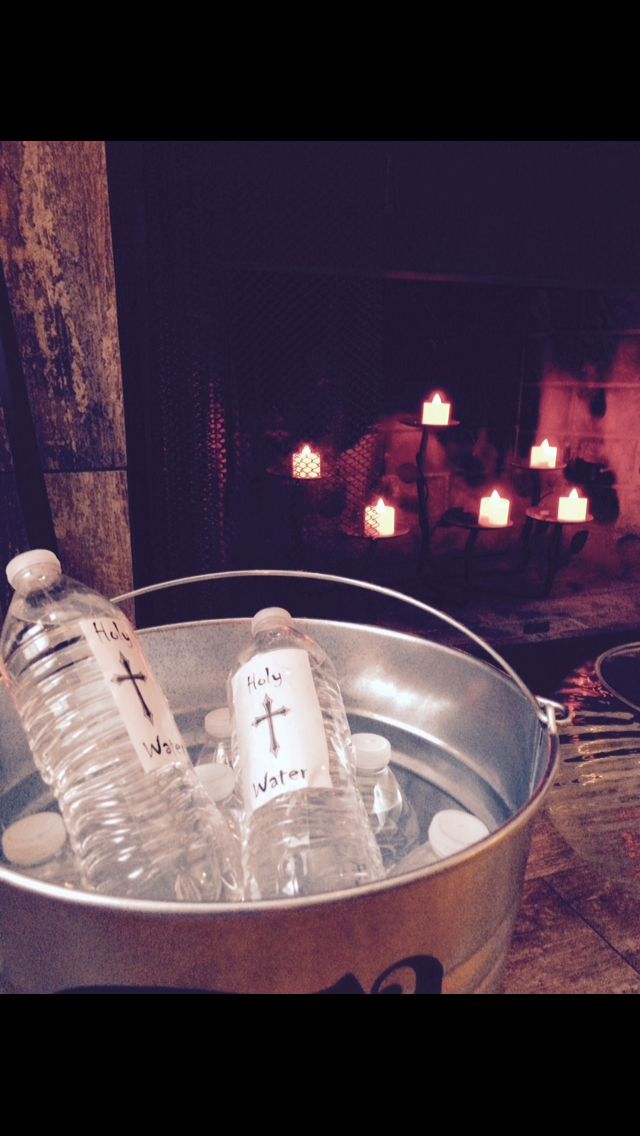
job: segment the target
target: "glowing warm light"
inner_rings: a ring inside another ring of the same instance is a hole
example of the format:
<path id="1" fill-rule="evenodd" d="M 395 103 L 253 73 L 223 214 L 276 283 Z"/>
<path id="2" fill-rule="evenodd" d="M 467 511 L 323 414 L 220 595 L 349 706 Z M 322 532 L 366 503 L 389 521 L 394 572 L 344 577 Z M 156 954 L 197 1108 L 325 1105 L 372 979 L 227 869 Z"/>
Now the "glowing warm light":
<path id="1" fill-rule="evenodd" d="M 309 445 L 304 445 L 300 451 L 293 453 L 292 458 L 292 473 L 294 478 L 306 479 L 321 478 L 321 459 L 320 454 L 313 451 Z"/>
<path id="2" fill-rule="evenodd" d="M 557 447 L 550 446 L 548 441 L 545 437 L 540 446 L 535 446 L 531 447 L 530 468 L 555 468 L 557 463 Z"/>
<path id="3" fill-rule="evenodd" d="M 366 506 L 364 512 L 364 527 L 365 535 L 371 537 L 378 537 L 393 536 L 395 532 L 395 507 L 387 506 L 381 497 L 375 505 Z"/>
<path id="4" fill-rule="evenodd" d="M 443 401 L 438 393 L 435 393 L 431 401 L 426 400 L 423 402 L 422 415 L 422 425 L 440 425 L 445 426 L 449 424 L 451 404 Z"/>
<path id="5" fill-rule="evenodd" d="M 570 491 L 568 496 L 559 498 L 557 519 L 560 521 L 584 521 L 587 515 L 588 499 L 580 496 L 575 488 Z"/>
<path id="6" fill-rule="evenodd" d="M 497 490 L 494 490 L 490 497 L 486 497 L 481 499 L 479 512 L 478 523 L 483 526 L 492 527 L 502 527 L 508 524 L 510 504 L 509 499 L 501 498 Z"/>

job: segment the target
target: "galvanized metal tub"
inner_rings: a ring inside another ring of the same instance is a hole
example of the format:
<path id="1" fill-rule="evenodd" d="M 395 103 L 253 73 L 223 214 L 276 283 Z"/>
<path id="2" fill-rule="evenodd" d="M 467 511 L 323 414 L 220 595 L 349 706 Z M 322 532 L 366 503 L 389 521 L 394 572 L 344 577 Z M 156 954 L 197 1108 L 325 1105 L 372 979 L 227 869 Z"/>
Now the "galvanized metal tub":
<path id="1" fill-rule="evenodd" d="M 144 988 L 234 993 L 464 993 L 497 991 L 519 904 L 534 816 L 549 785 L 557 757 L 557 741 L 552 704 L 536 700 L 494 651 L 461 625 L 416 600 L 357 581 L 339 581 L 396 597 L 465 631 L 508 671 L 416 636 L 354 624 L 302 619 L 300 625 L 322 644 L 336 665 L 352 729 L 386 733 L 392 743 L 397 771 L 420 816 L 423 840 L 433 811 L 453 805 L 472 811 L 488 824 L 492 835 L 464 852 L 419 871 L 353 891 L 282 901 L 191 905 L 117 899 L 51 886 L 0 864 L 0 922 L 2 974 L 5 989 L 17 992 Z M 196 744 L 205 712 L 225 702 L 226 675 L 249 633 L 249 619 L 220 619 L 145 629 L 140 633 L 145 651 L 164 688 L 188 743 Z M 24 735 L 7 693 L 0 691 L 1 824 L 47 804 L 46 790 L 33 768 Z M 212 579 L 269 572 L 213 574 Z M 340 578 L 303 574 L 319 581 Z"/>

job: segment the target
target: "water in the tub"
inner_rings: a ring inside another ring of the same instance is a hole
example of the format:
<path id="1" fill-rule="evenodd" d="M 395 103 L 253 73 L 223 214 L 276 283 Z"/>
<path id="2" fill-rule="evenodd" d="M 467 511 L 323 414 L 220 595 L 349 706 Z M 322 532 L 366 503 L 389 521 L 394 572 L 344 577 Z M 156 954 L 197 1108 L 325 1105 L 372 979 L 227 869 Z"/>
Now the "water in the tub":
<path id="1" fill-rule="evenodd" d="M 408 855 L 389 866 L 389 875 L 395 876 L 425 868 L 481 839 L 507 821 L 512 812 L 497 791 L 473 767 L 449 752 L 446 747 L 426 739 L 417 732 L 349 713 L 351 733 L 367 732 L 386 736 L 391 748 L 391 767 L 404 797 L 409 804 L 418 826 Z M 68 888 L 80 887 L 79 876 L 66 836 L 64 841 L 62 819 L 46 787 L 35 775 L 29 782 L 27 795 L 15 802 L 5 796 L 0 821 L 3 830 L 2 861 L 6 867 L 44 881 Z M 203 723 L 210 707 L 199 708 L 175 716 L 193 762 L 197 762 L 206 740 Z M 14 820 L 43 816 L 56 820 L 31 820 L 25 831 L 7 837 Z"/>

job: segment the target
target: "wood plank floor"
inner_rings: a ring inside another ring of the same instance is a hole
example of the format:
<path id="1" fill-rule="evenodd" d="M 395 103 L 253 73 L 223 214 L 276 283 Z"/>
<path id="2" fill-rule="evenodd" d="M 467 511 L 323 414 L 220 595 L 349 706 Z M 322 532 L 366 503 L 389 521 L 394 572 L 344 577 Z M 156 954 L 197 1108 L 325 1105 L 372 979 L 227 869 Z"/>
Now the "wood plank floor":
<path id="1" fill-rule="evenodd" d="M 502 986 L 503 994 L 640 994 L 640 900 L 627 890 L 609 880 L 603 872 L 580 858 L 558 832 L 544 811 L 536 823 L 526 876 L 521 910 L 517 920 Z"/>

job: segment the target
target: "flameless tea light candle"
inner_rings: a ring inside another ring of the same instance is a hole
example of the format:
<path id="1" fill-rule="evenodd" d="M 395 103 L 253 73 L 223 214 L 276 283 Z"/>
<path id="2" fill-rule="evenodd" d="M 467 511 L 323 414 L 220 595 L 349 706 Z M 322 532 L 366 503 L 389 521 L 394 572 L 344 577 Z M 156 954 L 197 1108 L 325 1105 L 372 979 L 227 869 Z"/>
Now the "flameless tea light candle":
<path id="1" fill-rule="evenodd" d="M 556 468 L 557 460 L 557 447 L 550 446 L 548 439 L 545 438 L 539 447 L 534 445 L 531 449 L 530 464 L 530 468 L 547 468 L 552 469 Z"/>
<path id="2" fill-rule="evenodd" d="M 587 518 L 588 499 L 580 496 L 575 488 L 570 491 L 569 496 L 559 497 L 558 506 L 557 519 L 559 522 L 568 521 L 585 521 Z"/>
<path id="3" fill-rule="evenodd" d="M 498 491 L 494 490 L 490 496 L 481 499 L 478 520 L 478 525 L 489 527 L 502 527 L 507 526 L 509 519 L 509 515 L 510 503 L 509 499 L 500 497 Z"/>
<path id="4" fill-rule="evenodd" d="M 292 474 L 294 478 L 301 479 L 315 479 L 321 477 L 321 459 L 320 454 L 312 450 L 307 443 L 298 451 L 293 453 L 292 458 Z"/>
<path id="5" fill-rule="evenodd" d="M 381 497 L 375 505 L 366 506 L 364 512 L 364 528 L 365 536 L 374 537 L 386 537 L 395 535 L 395 507 L 387 506 Z"/>
<path id="6" fill-rule="evenodd" d="M 422 410 L 422 425 L 443 426 L 449 425 L 451 408 L 451 404 L 443 401 L 439 394 L 436 392 L 431 400 L 424 400 Z"/>

